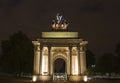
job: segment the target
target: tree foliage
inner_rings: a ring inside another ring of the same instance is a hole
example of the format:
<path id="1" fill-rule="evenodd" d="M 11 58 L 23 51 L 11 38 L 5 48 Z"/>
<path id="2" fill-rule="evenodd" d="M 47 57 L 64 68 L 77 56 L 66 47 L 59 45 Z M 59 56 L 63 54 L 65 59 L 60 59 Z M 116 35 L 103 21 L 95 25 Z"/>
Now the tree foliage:
<path id="1" fill-rule="evenodd" d="M 119 71 L 119 66 L 118 61 L 119 63 L 118 57 L 110 53 L 106 53 L 102 55 L 98 60 L 96 64 L 96 70 L 97 72 L 106 73 L 113 73 L 111 72 L 118 73 Z"/>
<path id="2" fill-rule="evenodd" d="M 86 52 L 86 56 L 87 68 L 93 66 L 91 65 L 95 65 L 95 63 L 96 59 L 94 53 L 93 55 L 92 51 L 88 50 Z"/>
<path id="3" fill-rule="evenodd" d="M 116 50 L 115 50 L 118 56 L 120 57 L 120 41 L 116 46 Z"/>
<path id="4" fill-rule="evenodd" d="M 21 32 L 18 32 L 14 34 L 10 36 L 11 37 L 7 40 L 2 41 L 1 44 L 3 55 L 1 59 L 2 70 L 5 72 L 13 73 L 14 72 L 32 72 L 33 60 L 33 46 L 31 41 L 25 34 Z"/>
<path id="5" fill-rule="evenodd" d="M 95 55 L 91 52 L 93 51 L 87 50 L 86 53 L 86 59 L 87 69 L 86 73 L 89 74 L 95 73 L 94 72 L 95 64 L 96 60 Z"/>

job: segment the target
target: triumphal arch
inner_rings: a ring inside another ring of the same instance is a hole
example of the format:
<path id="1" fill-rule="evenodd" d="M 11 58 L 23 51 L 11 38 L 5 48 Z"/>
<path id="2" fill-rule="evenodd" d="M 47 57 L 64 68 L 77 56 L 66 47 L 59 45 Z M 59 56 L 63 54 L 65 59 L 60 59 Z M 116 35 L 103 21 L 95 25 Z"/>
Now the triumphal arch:
<path id="1" fill-rule="evenodd" d="M 69 24 L 68 23 L 67 21 L 63 19 L 63 17 L 58 14 L 57 15 L 55 20 L 53 20 L 52 26 L 53 30 L 49 32 L 42 32 L 42 34 L 41 38 L 37 39 L 36 41 L 32 41 L 32 42 L 34 45 L 34 58 L 33 81 L 54 81 L 58 80 L 74 81 L 80 81 L 82 80 L 82 76 L 85 74 L 86 70 L 86 45 L 88 42 L 78 37 L 78 32 L 69 32 L 67 28 Z"/>

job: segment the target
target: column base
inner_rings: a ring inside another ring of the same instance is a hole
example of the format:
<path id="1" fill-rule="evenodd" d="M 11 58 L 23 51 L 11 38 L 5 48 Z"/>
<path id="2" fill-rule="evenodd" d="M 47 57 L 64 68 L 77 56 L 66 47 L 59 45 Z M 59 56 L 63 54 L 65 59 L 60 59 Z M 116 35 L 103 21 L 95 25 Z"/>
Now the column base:
<path id="1" fill-rule="evenodd" d="M 41 81 L 52 81 L 52 79 L 53 81 L 52 76 L 48 75 L 33 75 L 32 80 L 34 81 L 32 82 Z M 82 75 L 72 75 L 68 76 L 68 81 L 83 81 L 83 79 Z"/>
<path id="2" fill-rule="evenodd" d="M 40 75 L 39 77 L 39 81 L 51 81 L 52 80 L 52 76 L 48 75 Z"/>
<path id="3" fill-rule="evenodd" d="M 39 75 L 33 75 L 32 77 L 32 81 L 35 82 L 39 80 Z"/>
<path id="4" fill-rule="evenodd" d="M 70 75 L 69 77 L 69 81 L 82 81 L 83 80 L 81 75 Z"/>
<path id="5" fill-rule="evenodd" d="M 52 80 L 52 76 L 48 75 L 33 75 L 32 80 L 33 82 L 40 81 L 51 81 Z"/>

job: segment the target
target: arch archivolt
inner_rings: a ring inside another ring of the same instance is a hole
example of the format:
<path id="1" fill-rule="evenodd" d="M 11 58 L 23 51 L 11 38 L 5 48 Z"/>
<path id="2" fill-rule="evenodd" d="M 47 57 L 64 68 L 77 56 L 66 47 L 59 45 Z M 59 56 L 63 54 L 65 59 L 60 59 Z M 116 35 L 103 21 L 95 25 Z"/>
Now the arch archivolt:
<path id="1" fill-rule="evenodd" d="M 65 60 L 65 61 L 69 59 L 68 58 L 67 55 L 68 57 L 67 53 L 62 53 L 58 52 L 60 53 L 54 53 L 53 56 L 53 60 L 54 62 L 57 58 L 61 58 Z"/>
<path id="2" fill-rule="evenodd" d="M 51 69 L 50 67 L 51 71 L 51 75 L 52 74 L 55 72 L 53 70 L 54 66 L 53 65 L 55 60 L 59 58 L 63 59 L 65 61 L 66 65 L 66 70 L 67 74 L 70 74 L 70 69 L 69 71 L 70 67 L 70 63 L 69 56 L 69 52 L 68 51 L 60 52 L 62 51 L 57 52 L 55 51 L 50 54 L 52 54 L 51 57 L 51 61 L 50 59 L 51 63 L 50 61 L 51 65 L 50 63 L 51 67 L 50 65 Z"/>

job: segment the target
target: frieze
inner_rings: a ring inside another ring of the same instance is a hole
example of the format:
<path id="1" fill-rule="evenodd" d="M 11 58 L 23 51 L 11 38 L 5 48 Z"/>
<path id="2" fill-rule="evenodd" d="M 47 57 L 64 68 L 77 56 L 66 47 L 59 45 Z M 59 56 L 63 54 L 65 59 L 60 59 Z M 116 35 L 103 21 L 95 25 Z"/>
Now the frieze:
<path id="1" fill-rule="evenodd" d="M 52 44 L 53 43 L 79 43 L 84 42 L 83 39 L 38 39 L 39 42 L 44 43 L 48 43 Z"/>

